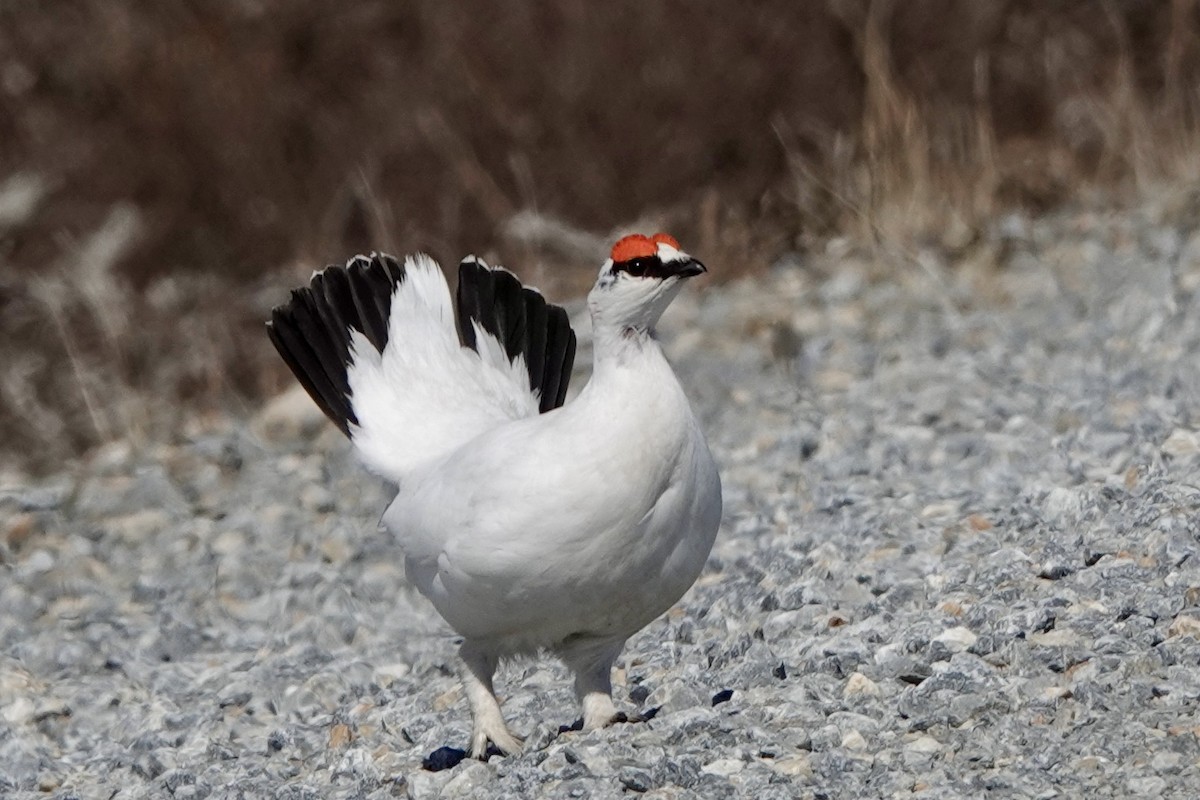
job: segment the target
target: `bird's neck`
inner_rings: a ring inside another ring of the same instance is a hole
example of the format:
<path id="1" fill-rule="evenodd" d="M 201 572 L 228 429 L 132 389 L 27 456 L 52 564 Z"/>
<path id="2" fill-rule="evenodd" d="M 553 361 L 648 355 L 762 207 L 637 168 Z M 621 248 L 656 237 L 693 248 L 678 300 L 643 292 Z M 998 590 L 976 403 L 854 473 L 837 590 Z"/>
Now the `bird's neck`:
<path id="1" fill-rule="evenodd" d="M 594 372 L 599 373 L 605 369 L 631 366 L 645 362 L 656 363 L 665 361 L 653 327 L 633 325 L 611 325 L 594 320 L 593 355 Z"/>
<path id="2" fill-rule="evenodd" d="M 631 419 L 639 415 L 628 410 L 634 408 L 653 417 L 675 416 L 669 409 L 688 406 L 677 379 L 651 327 L 641 328 L 633 327 L 609 328 L 598 326 L 594 329 L 593 350 L 593 373 L 588 385 L 589 395 L 610 412 L 618 408 Z"/>
<path id="3" fill-rule="evenodd" d="M 686 397 L 651 328 L 624 327 L 607 328 L 601 325 L 594 328 L 593 347 L 593 373 L 574 407 L 578 413 L 599 415 L 606 421 L 607 429 L 614 436 L 621 434 L 635 439 L 652 436 L 673 441 L 685 436 L 690 412 Z"/>

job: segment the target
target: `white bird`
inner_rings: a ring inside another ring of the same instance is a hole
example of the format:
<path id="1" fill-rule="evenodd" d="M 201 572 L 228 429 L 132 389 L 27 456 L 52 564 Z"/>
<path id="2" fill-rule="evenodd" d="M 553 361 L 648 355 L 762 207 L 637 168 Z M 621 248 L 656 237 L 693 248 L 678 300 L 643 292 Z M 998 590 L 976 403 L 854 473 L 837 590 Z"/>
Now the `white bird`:
<path id="1" fill-rule="evenodd" d="M 626 640 L 677 602 L 698 577 L 714 542 L 722 512 L 720 477 L 695 416 L 655 337 L 655 325 L 686 279 L 707 271 L 666 234 L 627 236 L 616 243 L 587 299 L 594 329 L 594 365 L 591 379 L 575 399 L 564 405 L 576 344 L 566 313 L 506 272 L 470 256 L 460 264 L 456 316 L 441 268 L 424 254 L 398 261 L 380 254 L 324 269 L 273 313 L 268 332 L 282 356 L 322 410 L 348 435 L 365 465 L 399 487 L 380 523 L 399 541 L 409 578 L 461 638 L 461 677 L 473 714 L 472 756 L 486 759 L 489 741 L 505 754 L 518 753 L 523 741 L 507 727 L 493 689 L 492 677 L 500 659 L 545 651 L 558 655 L 573 672 L 585 730 L 619 720 L 611 695 L 611 669 Z"/>

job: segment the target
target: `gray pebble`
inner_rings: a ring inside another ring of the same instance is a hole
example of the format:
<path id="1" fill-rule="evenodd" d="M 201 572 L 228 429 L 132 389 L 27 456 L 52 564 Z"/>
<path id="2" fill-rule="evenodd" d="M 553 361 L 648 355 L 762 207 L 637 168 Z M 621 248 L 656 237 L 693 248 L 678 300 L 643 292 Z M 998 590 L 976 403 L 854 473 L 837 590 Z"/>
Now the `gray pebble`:
<path id="1" fill-rule="evenodd" d="M 1173 290 L 1197 268 L 1162 256 L 1196 247 L 1142 209 L 1119 215 L 1011 216 L 981 237 L 1020 243 L 991 281 L 1008 302 L 994 303 L 970 276 L 947 267 L 937 288 L 920 275 L 873 281 L 874 267 L 851 250 L 679 298 L 659 331 L 722 465 L 727 517 L 706 574 L 672 611 L 629 640 L 614 680 L 618 709 L 657 716 L 588 733 L 559 730 L 579 717 L 567 672 L 549 659 L 503 666 L 496 680 L 511 726 L 527 736 L 524 754 L 427 771 L 421 761 L 438 749 L 467 747 L 471 721 L 454 673 L 455 638 L 407 582 L 397 546 L 375 528 L 390 491 L 358 466 L 348 445 L 295 393 L 258 418 L 169 446 L 111 446 L 64 474 L 0 490 L 0 719 L 0 796 L 101 796 L 197 798 L 241 792 L 250 797 L 698 797 L 891 796 L 1200 796 L 1193 709 L 1200 698 L 1200 458 L 1193 452 L 1200 382 L 1191 354 L 1200 352 L 1200 293 Z M 25 527 L 10 533 L 6 520 L 22 513 Z"/>

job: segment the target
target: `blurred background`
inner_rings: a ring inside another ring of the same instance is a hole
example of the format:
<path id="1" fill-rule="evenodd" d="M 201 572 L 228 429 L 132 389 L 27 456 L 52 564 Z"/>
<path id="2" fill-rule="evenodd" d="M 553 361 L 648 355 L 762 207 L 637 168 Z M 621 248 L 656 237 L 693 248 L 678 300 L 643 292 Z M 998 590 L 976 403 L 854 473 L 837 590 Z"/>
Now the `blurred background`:
<path id="1" fill-rule="evenodd" d="M 261 329 L 268 310 L 313 269 L 363 250 L 428 251 L 448 265 L 473 252 L 504 263 L 558 299 L 582 296 L 617 231 L 668 229 L 712 267 L 714 280 L 732 280 L 825 251 L 833 240 L 872 250 L 884 275 L 892 260 L 919 251 L 935 252 L 951 266 L 964 253 L 985 248 L 992 269 L 1003 269 L 1003 247 L 989 247 L 989 231 L 1001 214 L 1043 214 L 1069 205 L 1118 204 L 1152 193 L 1174 192 L 1182 215 L 1199 226 L 1200 9 L 1196 0 L 768 0 L 753 4 L 693 2 L 368 2 L 332 4 L 311 0 L 23 1 L 0 5 L 0 465 L 37 472 L 113 438 L 142 442 L 185 437 L 190 427 L 250 413 L 291 382 Z"/>

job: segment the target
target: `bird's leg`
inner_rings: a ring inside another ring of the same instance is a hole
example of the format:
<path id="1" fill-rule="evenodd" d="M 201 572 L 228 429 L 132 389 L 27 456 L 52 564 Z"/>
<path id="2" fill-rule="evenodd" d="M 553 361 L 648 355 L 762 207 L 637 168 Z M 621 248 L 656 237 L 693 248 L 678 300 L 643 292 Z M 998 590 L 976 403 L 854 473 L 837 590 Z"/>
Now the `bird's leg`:
<path id="1" fill-rule="evenodd" d="M 592 730 L 606 726 L 619 719 L 612 697 L 611 680 L 611 669 L 624 644 L 622 640 L 615 642 L 609 641 L 582 643 L 574 643 L 561 651 L 562 658 L 575 674 L 575 692 L 583 709 L 583 730 Z"/>
<path id="2" fill-rule="evenodd" d="M 472 710 L 473 720 L 473 732 L 471 746 L 471 757 L 485 760 L 489 741 L 493 743 L 506 755 L 518 753 L 522 748 L 522 739 L 511 732 L 504 721 L 499 704 L 495 696 L 492 681 L 498 660 L 494 654 L 468 641 L 464 641 L 459 652 L 464 668 L 461 673 L 461 679 Z"/>

